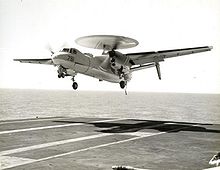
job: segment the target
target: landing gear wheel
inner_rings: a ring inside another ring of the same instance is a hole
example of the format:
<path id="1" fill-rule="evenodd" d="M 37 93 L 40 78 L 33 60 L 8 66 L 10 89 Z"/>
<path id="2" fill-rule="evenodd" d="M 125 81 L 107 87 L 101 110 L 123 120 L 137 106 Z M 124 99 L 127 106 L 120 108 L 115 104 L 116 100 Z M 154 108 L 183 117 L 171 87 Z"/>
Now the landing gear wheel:
<path id="1" fill-rule="evenodd" d="M 74 81 L 72 86 L 75 91 L 78 87 L 78 84 L 75 82 Z"/>
<path id="2" fill-rule="evenodd" d="M 120 86 L 123 90 L 125 88 L 126 84 L 126 82 L 125 81 L 121 81 L 120 84 Z"/>
<path id="3" fill-rule="evenodd" d="M 64 78 L 65 76 L 65 74 L 64 73 L 60 73 L 59 75 L 58 73 L 58 78 Z"/>

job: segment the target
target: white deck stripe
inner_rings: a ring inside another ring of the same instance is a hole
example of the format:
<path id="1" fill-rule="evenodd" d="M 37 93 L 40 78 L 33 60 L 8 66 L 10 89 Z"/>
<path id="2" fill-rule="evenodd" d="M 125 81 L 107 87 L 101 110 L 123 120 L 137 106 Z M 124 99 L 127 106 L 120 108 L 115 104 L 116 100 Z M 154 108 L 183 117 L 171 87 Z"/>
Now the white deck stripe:
<path id="1" fill-rule="evenodd" d="M 205 169 L 203 170 L 220 170 L 220 166 L 216 166 L 218 167 L 213 167 Z"/>
<path id="2" fill-rule="evenodd" d="M 40 118 L 25 120 L 11 120 L 4 122 L 0 122 L 0 125 L 3 124 L 18 123 L 32 122 L 39 121 L 46 121 L 57 120 L 64 119 L 68 119 L 68 117 L 60 117 L 56 118 L 42 118 L 44 119 Z"/>
<path id="3" fill-rule="evenodd" d="M 0 135 L 3 134 L 15 133 L 22 132 L 30 131 L 41 130 L 48 129 L 59 128 L 63 127 L 76 126 L 83 125 L 86 123 L 67 123 L 69 124 L 55 125 L 48 126 L 36 127 L 32 128 L 18 129 L 14 130 L 0 131 Z M 117 118 L 119 119 L 113 119 L 101 120 L 89 122 L 87 123 L 100 123 L 116 121 L 123 120 L 125 119 Z"/>
<path id="4" fill-rule="evenodd" d="M 11 120 L 3 122 L 0 122 L 0 126 L 2 124 L 19 123 L 31 122 L 44 121 L 58 120 L 62 119 L 60 120 L 65 119 L 63 120 L 67 119 L 82 118 L 80 117 L 58 117 L 56 118 L 40 118 L 25 120 Z M 118 118 L 116 119 L 114 120 L 116 120 L 118 119 L 119 120 L 124 120 L 129 118 Z M 93 121 L 98 123 L 99 122 L 106 121 L 104 120 L 99 120 L 97 121 Z M 115 119 L 112 119 L 114 118 L 109 119 L 107 118 L 106 120 L 108 121 L 113 120 Z M 92 120 L 92 117 L 91 118 Z"/>
<path id="5" fill-rule="evenodd" d="M 47 147 L 59 145 L 73 142 L 85 140 L 92 139 L 100 137 L 109 136 L 114 134 L 108 133 L 101 133 L 103 134 L 94 135 L 83 137 L 70 139 L 58 141 L 46 143 L 35 145 L 24 147 L 14 149 L 3 151 L 0 152 L 0 156 L 3 155 L 7 155 L 20 152 L 32 150 L 36 149 L 45 148 Z M 127 135 L 140 136 L 136 131 L 136 133 L 116 133 L 119 135 Z M 156 133 L 144 133 L 144 131 L 142 136 L 141 134 L 141 137 L 143 137 L 154 134 Z M 149 128 L 155 127 L 164 126 L 163 124 L 158 124 L 160 125 L 149 126 Z M 112 121 L 118 120 L 120 119 L 112 119 Z M 105 122 L 107 121 L 111 121 L 109 120 L 105 120 Z M 76 124 L 78 125 L 82 124 L 80 123 Z"/>
<path id="6" fill-rule="evenodd" d="M 132 141 L 146 137 L 148 137 L 161 134 L 165 133 L 167 132 L 160 132 L 162 133 L 151 134 L 144 136 L 139 137 L 135 137 L 128 139 L 115 142 L 112 142 L 108 143 L 95 146 L 86 148 L 73 151 L 68 152 L 61 154 L 51 156 L 39 159 L 35 159 L 28 161 L 19 162 L 19 164 L 14 164 L 16 165 L 11 164 L 5 168 L 1 168 L 4 169 L 10 168 L 14 167 L 27 164 L 43 161 L 44 161 L 55 158 L 66 156 L 71 154 L 80 153 L 78 152 L 88 151 L 94 149 L 96 149 L 109 146 L 112 145 L 123 143 L 127 142 Z M 100 134 L 102 135 L 106 135 L 108 136 L 113 134 Z M 1 155 L 0 153 L 0 159 L 1 157 L 2 153 Z"/>
<path id="7" fill-rule="evenodd" d="M 7 156 L 0 156 L 0 169 L 5 169 L 18 166 L 24 164 L 24 163 L 26 164 L 31 163 L 35 160 L 34 159 L 24 158 L 15 157 Z"/>
<path id="8" fill-rule="evenodd" d="M 108 136 L 113 135 L 111 134 L 105 133 L 101 133 L 103 134 L 93 135 L 82 137 L 76 138 L 64 140 L 52 142 L 40 144 L 31 146 L 23 147 L 15 149 L 14 149 L 3 151 L 0 152 L 0 156 L 12 154 L 26 151 L 38 149 L 54 146 L 70 143 L 74 142 L 87 140 L 92 139 Z"/>
<path id="9" fill-rule="evenodd" d="M 134 170 L 150 170 L 148 169 L 144 169 L 136 168 L 129 166 L 112 166 L 112 169 L 115 170 L 121 169 Z"/>
<path id="10" fill-rule="evenodd" d="M 36 127 L 32 128 L 18 129 L 14 130 L 2 131 L 1 130 L 0 135 L 3 134 L 14 133 L 23 132 L 30 131 L 41 130 L 48 129 L 57 128 L 66 127 L 73 126 L 84 125 L 81 123 L 74 123 L 76 124 L 72 123 L 68 123 L 70 124 L 55 125 L 48 126 Z"/>
<path id="11" fill-rule="evenodd" d="M 108 136 L 113 135 L 108 133 L 104 133 L 102 134 L 94 135 L 83 137 L 71 139 L 64 140 L 52 142 L 41 144 L 30 146 L 14 149 L 4 151 L 0 152 L 0 156 L 3 155 L 7 155 L 20 152 L 26 151 L 43 148 L 53 146 L 69 143 L 79 141 L 85 140 L 92 139 L 100 137 Z M 73 124 L 58 125 L 52 126 L 40 127 L 34 128 L 22 129 L 7 131 L 0 132 L 0 134 L 12 133 L 28 131 L 33 130 L 40 130 L 52 128 L 66 127 L 70 126 L 85 125 L 82 123 L 77 123 Z M 121 119 L 110 119 L 106 120 L 94 121 L 91 123 L 96 123 L 107 122 L 123 120 L 125 120 L 120 118 Z"/>
<path id="12" fill-rule="evenodd" d="M 128 120 L 128 118 L 114 118 L 116 119 L 112 119 L 100 120 L 88 122 L 89 123 L 102 123 L 115 121 Z"/>
<path id="13" fill-rule="evenodd" d="M 101 137 L 113 135 L 114 134 L 108 133 L 101 133 L 103 134 L 94 135 L 83 137 L 70 139 L 58 141 L 45 143 L 41 144 L 35 145 L 24 147 L 14 149 L 3 151 L 0 152 L 0 156 L 3 155 L 7 155 L 22 152 L 36 149 L 45 148 L 47 147 L 59 145 L 73 142 L 86 140 Z M 129 135 L 140 136 L 137 133 L 117 133 L 120 135 Z M 119 120 L 123 120 L 121 119 L 110 119 L 112 120 L 108 120 L 98 121 L 99 122 L 107 122 Z M 165 126 L 162 124 L 158 125 L 150 126 L 148 127 L 152 127 Z M 141 136 L 146 136 L 145 134 L 147 134 L 147 136 L 153 134 L 154 133 L 145 133 Z M 81 125 L 81 123 L 77 123 L 79 124 L 72 124 L 75 125 Z M 94 122 L 96 122 L 95 120 Z M 70 125 L 72 125 L 71 123 Z"/>
<path id="14" fill-rule="evenodd" d="M 86 148 L 73 151 L 72 151 L 65 153 L 52 156 L 44 158 L 38 159 L 39 160 L 34 160 L 34 162 L 44 161 L 50 159 L 64 156 L 72 154 L 81 152 L 90 150 L 99 148 L 104 147 L 106 147 L 112 145 L 123 143 L 136 140 L 144 138 L 153 136 L 160 135 L 170 132 L 178 130 L 180 130 L 185 129 L 190 127 L 181 127 L 183 128 L 173 129 L 171 130 L 166 132 L 152 133 L 151 133 L 144 135 L 140 136 L 127 139 L 118 141 L 116 142 L 112 142 L 108 143 L 95 146 Z M 110 135 L 112 135 L 111 133 Z"/>
<path id="15" fill-rule="evenodd" d="M 113 145 L 118 144 L 119 144 L 136 140 L 152 136 L 161 135 L 170 132 L 178 130 L 186 129 L 190 127 L 183 127 L 181 128 L 173 129 L 169 131 L 165 132 L 161 132 L 153 134 L 148 134 L 136 137 L 115 142 L 112 142 L 95 146 L 86 148 L 73 151 L 68 152 L 61 154 L 51 156 L 44 158 L 31 160 L 29 161 L 20 162 L 19 165 L 13 165 L 12 163 L 10 167 L 8 166 L 7 168 L 11 168 L 14 167 L 27 164 L 43 161 L 44 161 L 55 158 L 66 156 L 68 155 L 77 153 L 87 151 L 94 149 L 96 149 Z M 100 134 L 102 137 L 106 135 L 107 136 L 112 135 L 114 134 Z M 7 169 L 6 168 L 2 168 L 5 169 Z M 91 135 L 94 136 L 96 135 Z M 7 151 L 2 151 L 5 152 Z M 1 153 L 0 155 L 1 157 Z"/>

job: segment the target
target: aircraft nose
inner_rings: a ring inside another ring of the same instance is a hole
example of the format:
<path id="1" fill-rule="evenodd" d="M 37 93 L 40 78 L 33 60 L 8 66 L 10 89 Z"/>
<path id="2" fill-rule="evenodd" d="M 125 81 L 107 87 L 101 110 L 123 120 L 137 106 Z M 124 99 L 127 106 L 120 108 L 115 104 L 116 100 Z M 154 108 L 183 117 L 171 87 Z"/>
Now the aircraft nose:
<path id="1" fill-rule="evenodd" d="M 59 55 L 53 55 L 53 59 L 56 59 L 54 60 L 59 59 L 62 57 Z"/>
<path id="2" fill-rule="evenodd" d="M 55 64 L 60 65 L 62 63 L 70 62 L 74 62 L 74 57 L 65 53 L 66 54 L 60 54 L 54 55 L 52 59 Z"/>
<path id="3" fill-rule="evenodd" d="M 56 54 L 52 57 L 55 59 L 59 59 L 68 60 L 69 56 L 68 53 L 64 53 L 60 54 Z"/>
<path id="4" fill-rule="evenodd" d="M 65 60 L 65 55 L 59 54 L 55 55 L 54 54 L 52 59 L 54 63 L 58 65 L 64 60 Z"/>

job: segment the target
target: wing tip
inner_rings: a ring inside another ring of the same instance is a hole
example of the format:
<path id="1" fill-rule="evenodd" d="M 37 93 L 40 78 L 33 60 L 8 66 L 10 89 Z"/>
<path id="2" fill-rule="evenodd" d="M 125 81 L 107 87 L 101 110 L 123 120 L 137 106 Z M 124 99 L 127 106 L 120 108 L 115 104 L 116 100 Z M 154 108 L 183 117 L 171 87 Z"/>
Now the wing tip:
<path id="1" fill-rule="evenodd" d="M 213 46 L 208 46 L 208 47 L 211 51 L 213 48 Z"/>

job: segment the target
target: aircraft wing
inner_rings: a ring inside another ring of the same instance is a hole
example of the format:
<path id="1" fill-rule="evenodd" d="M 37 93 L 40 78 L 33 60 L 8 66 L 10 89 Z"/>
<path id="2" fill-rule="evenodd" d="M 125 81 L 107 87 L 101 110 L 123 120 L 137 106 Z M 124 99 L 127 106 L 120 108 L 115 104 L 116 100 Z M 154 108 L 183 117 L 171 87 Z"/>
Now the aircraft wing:
<path id="1" fill-rule="evenodd" d="M 47 58 L 49 59 L 14 59 L 14 61 L 18 61 L 22 63 L 26 63 L 41 64 L 54 65 L 54 64 L 51 58 Z"/>
<path id="2" fill-rule="evenodd" d="M 131 60 L 131 63 L 134 65 L 141 65 L 149 63 L 157 63 L 161 61 L 164 61 L 164 59 L 174 57 L 191 54 L 202 52 L 209 51 L 214 47 L 211 46 L 205 46 L 201 47 L 190 48 L 178 49 L 171 50 L 157 51 L 146 52 L 134 53 L 130 53 L 126 54 L 127 57 L 128 55 Z"/>

